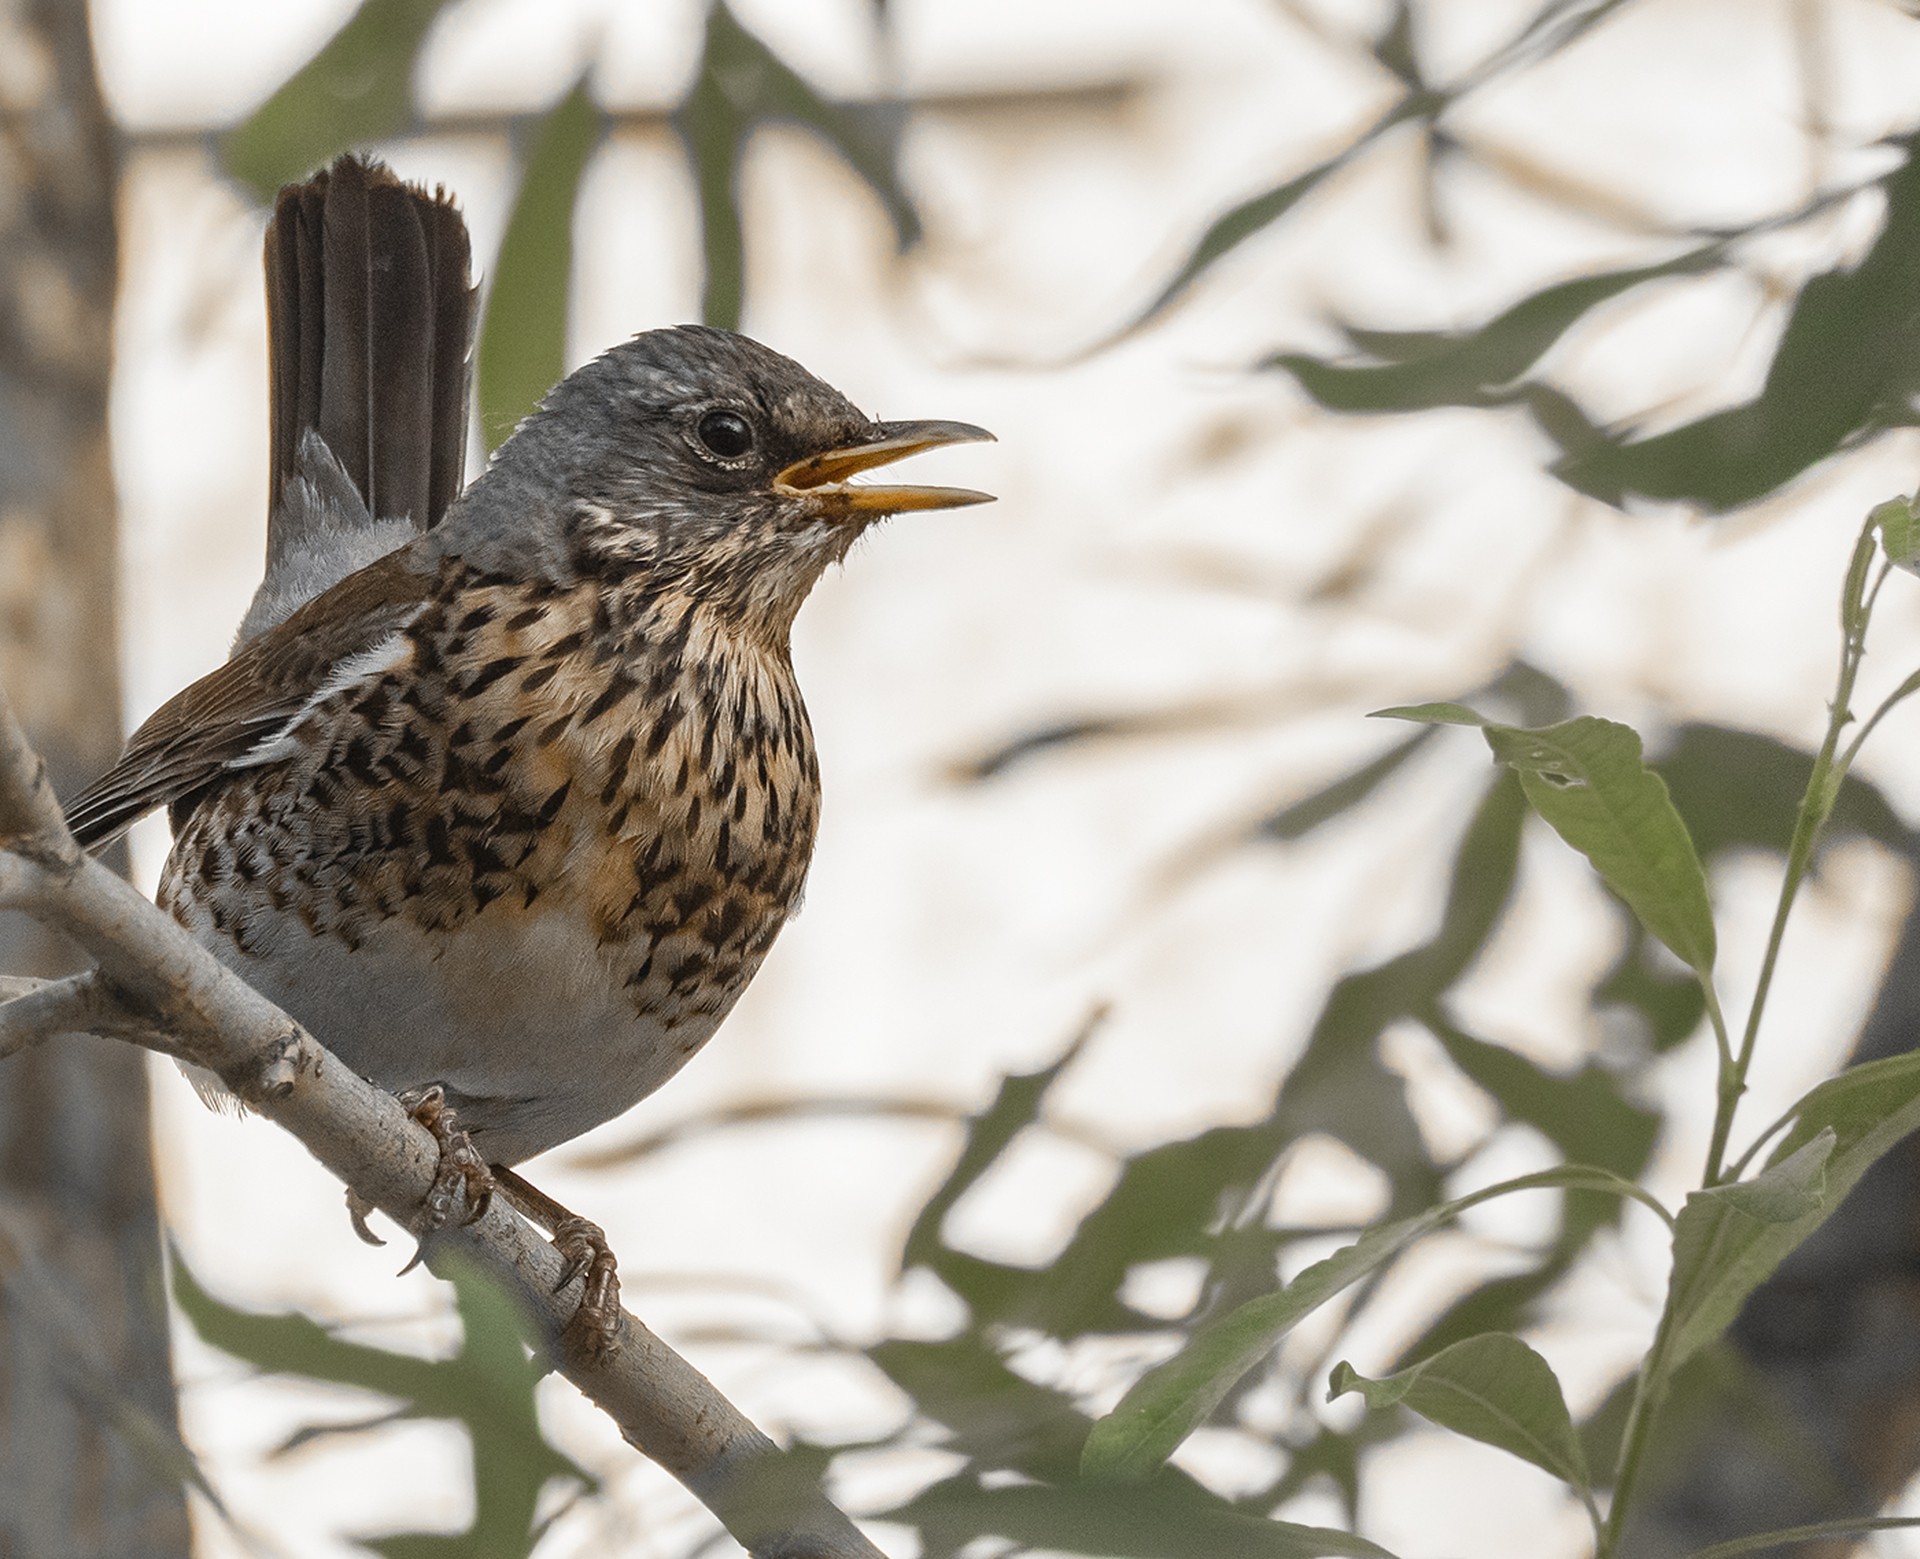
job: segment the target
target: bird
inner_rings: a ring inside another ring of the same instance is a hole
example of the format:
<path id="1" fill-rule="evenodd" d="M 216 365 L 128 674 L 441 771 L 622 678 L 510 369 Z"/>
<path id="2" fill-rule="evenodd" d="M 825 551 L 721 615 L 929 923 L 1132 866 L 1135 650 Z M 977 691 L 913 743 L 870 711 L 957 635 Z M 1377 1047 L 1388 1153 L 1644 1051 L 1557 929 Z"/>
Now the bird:
<path id="1" fill-rule="evenodd" d="M 702 324 L 649 330 L 617 344 L 559 381 L 462 490 L 473 301 L 465 226 L 449 196 L 404 183 L 378 162 L 350 155 L 280 194 L 267 236 L 273 443 L 267 569 L 229 660 L 170 699 L 134 732 L 118 762 L 66 808 L 76 839 L 98 849 L 148 810 L 167 808 L 174 836 L 156 898 L 196 940 L 321 1039 L 346 1065 L 399 1096 L 442 1147 L 421 1228 L 479 1214 L 496 1188 L 546 1227 L 584 1291 L 574 1323 L 591 1348 L 610 1346 L 619 1318 L 617 1263 L 599 1227 L 545 1197 L 512 1168 L 620 1114 L 664 1083 L 709 1041 L 802 898 L 820 811 L 820 769 L 788 642 L 795 615 L 815 582 L 883 516 L 988 502 L 985 492 L 854 480 L 910 454 L 993 436 L 963 421 L 876 421 L 795 361 L 745 336 Z"/>

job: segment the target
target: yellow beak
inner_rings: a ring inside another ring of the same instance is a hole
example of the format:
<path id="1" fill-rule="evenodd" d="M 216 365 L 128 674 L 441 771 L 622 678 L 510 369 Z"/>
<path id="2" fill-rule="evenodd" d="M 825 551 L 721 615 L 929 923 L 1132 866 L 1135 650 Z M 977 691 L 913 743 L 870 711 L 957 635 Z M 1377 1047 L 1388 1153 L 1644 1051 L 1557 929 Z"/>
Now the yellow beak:
<path id="1" fill-rule="evenodd" d="M 852 484 L 846 478 L 932 448 L 965 442 L 994 441 L 994 435 L 980 427 L 960 422 L 928 420 L 872 424 L 867 439 L 801 459 L 774 477 L 774 490 L 786 496 L 830 496 L 839 507 L 864 515 L 953 508 L 993 501 L 994 495 L 965 488 Z"/>

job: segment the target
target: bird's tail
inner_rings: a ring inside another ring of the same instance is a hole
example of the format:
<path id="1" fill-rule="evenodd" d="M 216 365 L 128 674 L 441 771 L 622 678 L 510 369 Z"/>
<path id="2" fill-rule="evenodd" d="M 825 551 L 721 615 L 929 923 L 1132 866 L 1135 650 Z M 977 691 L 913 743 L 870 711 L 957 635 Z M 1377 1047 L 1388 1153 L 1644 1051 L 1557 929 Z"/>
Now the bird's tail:
<path id="1" fill-rule="evenodd" d="M 242 642 L 271 626 L 314 595 L 437 523 L 463 486 L 468 410 L 468 361 L 474 314 L 468 230 L 449 198 L 406 184 L 377 162 L 347 154 L 305 182 L 281 189 L 265 240 L 271 387 L 271 497 L 265 578 L 239 635 Z"/>

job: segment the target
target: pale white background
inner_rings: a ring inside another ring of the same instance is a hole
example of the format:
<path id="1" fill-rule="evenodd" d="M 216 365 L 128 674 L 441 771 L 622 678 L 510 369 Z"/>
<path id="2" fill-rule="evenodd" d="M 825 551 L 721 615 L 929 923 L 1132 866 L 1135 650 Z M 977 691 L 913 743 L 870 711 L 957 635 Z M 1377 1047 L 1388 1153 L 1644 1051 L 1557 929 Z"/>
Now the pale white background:
<path id="1" fill-rule="evenodd" d="M 980 1105 L 1003 1073 L 1050 1060 L 1096 1000 L 1113 1016 L 1058 1090 L 1056 1120 L 959 1208 L 951 1232 L 989 1256 L 1043 1260 L 1114 1173 L 1108 1153 L 1263 1112 L 1330 980 L 1423 934 L 1482 756 L 1470 739 L 1388 791 L 1388 803 L 1297 848 L 1200 858 L 1195 846 L 1336 774 L 1395 735 L 1360 718 L 1369 707 L 1463 693 L 1514 645 L 1574 685 L 1583 708 L 1638 722 L 1700 717 L 1813 739 L 1833 672 L 1833 596 L 1858 517 L 1920 470 L 1920 441 L 1900 437 L 1732 521 L 1612 514 L 1534 474 L 1544 451 L 1522 422 L 1443 412 L 1394 424 L 1334 423 L 1248 364 L 1277 345 L 1328 345 L 1327 312 L 1409 327 L 1468 322 L 1521 287 L 1639 253 L 1635 222 L 1752 219 L 1872 165 L 1811 150 L 1795 26 L 1817 26 L 1832 76 L 1816 96 L 1843 147 L 1904 126 L 1920 106 L 1920 31 L 1885 3 L 1647 0 L 1559 63 L 1489 95 L 1455 127 L 1490 155 L 1586 185 L 1617 221 L 1557 214 L 1514 184 L 1472 173 L 1452 191 L 1457 245 L 1436 256 L 1410 222 L 1414 157 L 1400 142 L 1344 172 L 1297 218 L 1235 256 L 1169 321 L 1111 352 L 1072 357 L 1150 296 L 1215 213 L 1331 151 L 1392 98 L 1393 84 L 1341 41 L 1385 14 L 1357 0 L 894 0 L 899 81 L 918 91 L 1123 80 L 1141 85 L 1118 109 L 919 120 L 908 156 L 931 238 L 900 264 L 878 206 L 834 159 L 796 132 L 762 135 L 747 165 L 751 333 L 803 360 L 878 415 L 968 418 L 1003 440 L 926 460 L 926 477 L 996 490 L 998 506 L 892 523 L 817 591 L 795 635 L 828 791 L 808 906 L 716 1042 L 666 1091 L 579 1146 L 598 1150 L 740 1100 L 853 1093 Z M 131 132 L 114 438 L 124 510 L 128 724 L 220 660 L 258 571 L 266 484 L 261 222 L 199 149 L 164 133 L 240 117 L 340 22 L 341 0 L 95 0 L 108 97 Z M 940 1293 L 892 1283 L 900 1233 L 958 1145 L 957 1127 L 846 1121 L 705 1135 L 618 1174 L 582 1171 L 568 1148 L 535 1168 L 540 1184 L 608 1227 L 633 1305 L 770 1429 L 852 1437 L 885 1429 L 905 1404 L 865 1367 L 790 1346 L 948 1324 Z M 446 1340 L 443 1291 L 352 1238 L 335 1184 L 270 1126 L 212 1115 L 166 1068 L 155 1069 L 165 1218 L 199 1275 L 230 1301 L 320 1313 L 379 1340 Z M 256 1381 L 178 1331 L 185 1426 L 244 1532 L 200 1512 L 204 1554 L 341 1555 L 352 1533 L 463 1521 L 460 1436 L 432 1425 L 267 1463 L 262 1452 L 303 1421 L 360 1416 L 369 1404 Z M 418 88 L 430 114 L 550 103 L 590 57 L 603 102 L 666 107 L 697 56 L 694 0 L 467 0 L 434 28 Z M 572 357 L 696 312 L 698 276 L 688 176 L 666 134 L 617 140 L 595 159 L 578 225 Z M 1671 289 L 1603 341 L 1577 333 L 1553 360 L 1599 415 L 1682 417 L 1753 390 L 1779 321 L 1759 308 L 1764 274 Z M 1908 885 L 1864 849 L 1841 857 L 1797 921 L 1755 1083 L 1755 1122 L 1830 1066 L 1864 1011 Z M 1365 1529 L 1407 1557 L 1579 1554 L 1585 1521 L 1544 1477 L 1496 1453 L 1416 1434 L 1373 1467 Z M 1607 911 L 1576 860 L 1536 839 L 1521 911 L 1468 994 L 1480 1031 L 1566 1064 L 1590 1047 L 1579 981 L 1606 953 Z M 1663 1267 L 1659 1231 L 1633 1216 L 1574 1280 L 1539 1342 L 1585 1407 L 1645 1344 Z M 542 1402 L 555 1438 L 606 1477 L 613 1498 L 565 1521 L 548 1552 L 682 1554 L 707 1519 L 560 1384 Z M 951 763 L 1054 717 L 1205 701 L 1235 714 L 1204 729 L 1033 762 L 983 790 L 952 785 Z M 855 94 L 883 84 L 862 0 L 740 0 L 739 13 L 825 88 Z M 403 172 L 460 193 L 484 270 L 505 218 L 506 147 L 445 137 L 386 149 Z M 1374 1369 L 1486 1252 L 1466 1236 L 1434 1243 L 1346 1353 Z M 1446 0 L 1421 8 L 1425 57 L 1444 76 L 1510 32 L 1532 0 Z M 1288 1211 L 1365 1218 L 1377 1192 L 1364 1165 L 1309 1143 L 1287 1170 Z M 1389 1059 L 1426 1080 L 1423 1123 L 1441 1144 L 1475 1141 L 1490 1112 L 1415 1036 L 1393 1035 Z M 1755 865 L 1720 881 L 1729 1014 L 1738 1022 L 1763 933 L 1771 873 Z M 1121 1346 L 1029 1358 L 1022 1367 L 1110 1402 L 1145 1357 Z M 1876 221 L 1869 202 L 1762 256 L 1785 277 L 1857 252 Z M 1870 676 L 1891 683 L 1920 657 L 1920 585 L 1889 587 Z M 1868 768 L 1908 812 L 1920 804 L 1911 719 L 1876 737 Z M 937 1454 L 860 1466 L 840 1492 L 876 1505 L 944 1469 Z M 1222 1487 L 1262 1476 L 1260 1447 L 1214 1434 L 1185 1454 Z M 1650 1091 L 1705 1100 L 1712 1055 L 1696 1040 L 1646 1080 Z M 1704 1152 L 1704 1112 L 1661 1148 L 1663 1189 L 1678 1193 Z M 1470 1166 L 1476 1181 L 1533 1167 L 1542 1149 L 1511 1131 Z M 147 881 L 166 847 L 153 824 L 136 841 Z M 1189 1273 L 1142 1274 L 1176 1310 Z"/>

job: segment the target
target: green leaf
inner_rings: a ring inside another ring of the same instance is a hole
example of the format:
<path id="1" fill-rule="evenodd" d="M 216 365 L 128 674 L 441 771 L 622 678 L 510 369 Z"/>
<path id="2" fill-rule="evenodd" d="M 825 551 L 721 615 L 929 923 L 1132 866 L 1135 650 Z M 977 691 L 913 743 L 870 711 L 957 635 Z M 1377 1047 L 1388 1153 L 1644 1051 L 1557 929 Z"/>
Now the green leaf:
<path id="1" fill-rule="evenodd" d="M 1490 723 L 1487 718 L 1461 704 L 1450 702 L 1435 702 L 1411 706 L 1395 706 L 1372 711 L 1368 718 L 1395 719 L 1428 724 L 1448 724 L 1486 728 Z"/>
<path id="2" fill-rule="evenodd" d="M 1660 1115 L 1628 1100 L 1620 1076 L 1593 1062 L 1574 1074 L 1554 1074 L 1513 1050 L 1473 1037 L 1436 1014 L 1427 1025 L 1457 1067 L 1492 1096 L 1509 1118 L 1535 1127 L 1553 1142 L 1569 1161 L 1592 1164 L 1631 1179 L 1637 1177 L 1647 1164 L 1660 1123 Z"/>
<path id="3" fill-rule="evenodd" d="M 1855 1536 L 1874 1532 L 1902 1530 L 1920 1527 L 1920 1517 L 1875 1516 L 1843 1518 L 1752 1535 L 1719 1543 L 1693 1551 L 1685 1559 L 1735 1559 L 1739 1556 L 1794 1545 L 1815 1543 L 1824 1538 Z"/>
<path id="4" fill-rule="evenodd" d="M 1710 973 L 1715 954 L 1715 933 L 1703 873 L 1691 839 L 1659 775 L 1644 764 L 1638 734 L 1615 722 L 1584 716 L 1537 729 L 1501 725 L 1464 706 L 1445 702 L 1377 710 L 1377 717 L 1480 727 L 1497 759 L 1518 773 L 1530 804 L 1571 845 L 1582 852 L 1648 930 L 1703 976 Z"/>
<path id="5" fill-rule="evenodd" d="M 1838 1201 L 1828 1191 L 1827 1168 L 1839 1141 L 1829 1127 L 1751 1180 L 1691 1193 L 1675 1224 L 1673 1269 L 1669 1285 L 1667 1367 L 1676 1367 L 1725 1332 L 1748 1297 L 1800 1240 L 1790 1237 L 1795 1231 L 1811 1232 Z"/>
<path id="6" fill-rule="evenodd" d="M 495 262 L 477 349 L 477 395 L 483 437 L 489 450 L 498 446 L 564 375 L 569 297 L 571 293 L 573 213 L 584 168 L 600 137 L 603 121 L 583 77 L 538 125 L 521 176 L 520 185 Z"/>
<path id="7" fill-rule="evenodd" d="M 1586 1462 L 1558 1381 L 1547 1361 L 1520 1338 L 1507 1333 L 1488 1333 L 1461 1341 L 1412 1366 L 1379 1380 L 1362 1377 L 1343 1361 L 1333 1370 L 1328 1399 L 1357 1391 L 1375 1411 L 1402 1404 L 1444 1428 L 1511 1453 L 1570 1484 L 1590 1504 L 1591 1496 Z"/>
<path id="8" fill-rule="evenodd" d="M 1920 320 L 1913 305 L 1920 288 L 1920 136 L 1910 135 L 1888 142 L 1903 152 L 1902 162 L 1884 178 L 1885 214 L 1882 229 L 1864 256 L 1809 279 L 1793 302 L 1759 394 L 1751 400 L 1648 437 L 1608 438 L 1598 446 L 1569 452 L 1552 470 L 1576 490 L 1617 503 L 1629 495 L 1693 501 L 1718 511 L 1761 500 L 1827 456 L 1883 429 L 1911 422 L 1912 365 L 1920 351 Z"/>
<path id="9" fill-rule="evenodd" d="M 595 1478 L 545 1442 L 539 1428 L 534 1392 L 545 1367 L 530 1358 L 510 1301 L 495 1283 L 476 1270 L 453 1269 L 452 1280 L 462 1325 L 462 1341 L 453 1358 L 432 1360 L 340 1340 L 303 1315 L 260 1315 L 225 1306 L 200 1286 L 177 1254 L 173 1266 L 176 1303 L 204 1341 L 263 1369 L 376 1392 L 402 1401 L 401 1418 L 451 1418 L 467 1429 L 473 1448 L 475 1515 L 467 1532 L 456 1537 L 405 1532 L 362 1541 L 389 1559 L 419 1559 L 438 1554 L 485 1554 L 494 1559 L 529 1555 L 537 1536 L 535 1516 L 542 1489 L 556 1477 L 594 1486 Z"/>
<path id="10" fill-rule="evenodd" d="M 1680 1361 L 1722 1334 L 1748 1295 L 1820 1226 L 1875 1161 L 1920 1126 L 1920 1051 L 1855 1066 L 1812 1089 L 1795 1107 L 1792 1124 L 1758 1181 L 1772 1176 L 1783 1189 L 1776 1194 L 1747 1192 L 1732 1201 L 1720 1196 L 1731 1187 L 1693 1194 L 1681 1218 L 1688 1225 L 1685 1245 L 1676 1231 L 1674 1272 L 1667 1304 L 1672 1355 Z M 1795 1214 L 1795 1180 L 1802 1182 L 1805 1209 Z"/>
<path id="11" fill-rule="evenodd" d="M 1426 743 L 1432 732 L 1421 731 L 1391 747 L 1386 752 L 1308 796 L 1279 809 L 1262 819 L 1252 831 L 1254 837 L 1288 842 L 1303 837 L 1366 800 Z"/>
<path id="12" fill-rule="evenodd" d="M 1640 737 L 1627 726 L 1593 717 L 1580 717 L 1535 731 L 1489 724 L 1484 733 L 1496 757 L 1519 773 L 1529 802 L 1566 842 L 1582 852 L 1648 930 L 1702 976 L 1709 974 L 1715 958 L 1715 934 L 1704 876 L 1691 839 L 1659 775 L 1643 764 Z"/>
<path id="13" fill-rule="evenodd" d="M 1399 1255 L 1415 1241 L 1483 1201 L 1524 1190 L 1559 1188 L 1630 1196 L 1666 1216 L 1664 1210 L 1640 1188 L 1608 1172 L 1584 1166 L 1565 1166 L 1503 1183 L 1432 1208 L 1416 1216 L 1370 1229 L 1359 1240 L 1304 1270 L 1282 1290 L 1250 1300 L 1196 1330 L 1178 1354 L 1147 1372 L 1125 1395 L 1113 1411 L 1095 1422 L 1083 1454 L 1083 1469 L 1091 1476 L 1115 1479 L 1138 1478 L 1161 1464 L 1216 1408 L 1235 1384 L 1268 1354 L 1299 1321 Z"/>
<path id="14" fill-rule="evenodd" d="M 1728 850 L 1763 849 L 1784 856 L 1789 848 L 1797 808 L 1811 778 L 1813 755 L 1770 736 L 1713 725 L 1691 724 L 1680 727 L 1656 764 L 1703 860 L 1710 860 Z M 1822 849 L 1845 837 L 1866 837 L 1901 852 L 1913 848 L 1914 836 L 1875 785 L 1850 772 L 1844 779 L 1822 840 Z"/>
<path id="15" fill-rule="evenodd" d="M 1880 535 L 1882 546 L 1889 561 L 1908 571 L 1920 570 L 1920 519 L 1916 519 L 1911 499 L 1902 497 L 1889 500 L 1875 507 L 1870 516 Z"/>
<path id="16" fill-rule="evenodd" d="M 263 201 L 270 199 L 281 184 L 304 176 L 343 150 L 396 135 L 414 122 L 411 85 L 415 62 L 427 31 L 448 0 L 364 0 L 354 14 L 306 65 L 276 90 L 258 110 L 222 138 L 219 146 L 228 171 Z"/>
<path id="17" fill-rule="evenodd" d="M 1407 412 L 1445 406 L 1494 406 L 1525 397 L 1517 382 L 1569 329 L 1594 308 L 1637 287 L 1672 276 L 1707 270 L 1722 262 L 1726 245 L 1714 242 L 1661 263 L 1571 278 L 1525 297 L 1475 331 L 1460 333 L 1347 329 L 1348 338 L 1380 361 L 1334 362 L 1301 353 L 1276 353 L 1261 366 L 1289 374 L 1321 406 L 1342 413 Z"/>
<path id="18" fill-rule="evenodd" d="M 674 113 L 674 125 L 688 154 L 698 191 L 705 272 L 701 317 L 709 324 L 738 329 L 744 305 L 745 249 L 737 186 L 739 166 L 751 134 L 762 123 L 777 121 L 798 124 L 819 135 L 839 154 L 882 203 L 902 249 L 919 239 L 921 219 L 898 173 L 901 114 L 893 109 L 839 105 L 822 96 L 735 17 L 724 0 L 710 4 L 700 67 L 689 94 Z"/>
<path id="19" fill-rule="evenodd" d="M 1086 1023 L 1055 1062 L 1033 1073 L 1005 1076 L 990 1104 L 969 1120 L 961 1154 L 946 1178 L 922 1206 L 905 1240 L 901 1261 L 902 1272 L 918 1264 L 936 1265 L 942 1249 L 941 1227 L 946 1215 L 964 1194 L 988 1172 L 1022 1131 L 1036 1122 L 1048 1091 L 1090 1040 L 1098 1024 L 1098 1016 Z"/>
<path id="20" fill-rule="evenodd" d="M 1019 1485 L 988 1488 L 963 1475 L 935 1484 L 898 1507 L 875 1516 L 920 1527 L 926 1552 L 949 1554 L 990 1535 L 1010 1539 L 1024 1549 L 1125 1559 L 1313 1559 L 1328 1555 L 1348 1559 L 1394 1559 L 1390 1552 L 1356 1534 L 1268 1519 L 1237 1509 L 1168 1468 L 1141 1485 Z"/>

